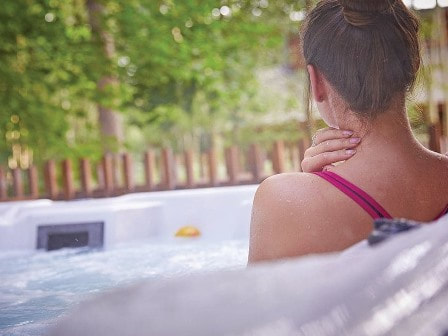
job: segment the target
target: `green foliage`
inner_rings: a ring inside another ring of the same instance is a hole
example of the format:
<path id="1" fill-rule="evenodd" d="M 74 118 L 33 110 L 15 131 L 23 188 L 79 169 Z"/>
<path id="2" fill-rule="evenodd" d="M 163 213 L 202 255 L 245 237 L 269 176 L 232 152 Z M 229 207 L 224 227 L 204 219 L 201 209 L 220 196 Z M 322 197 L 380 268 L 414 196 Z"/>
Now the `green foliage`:
<path id="1" fill-rule="evenodd" d="M 121 74 L 124 82 L 132 86 L 134 95 L 127 105 L 130 124 L 145 130 L 146 142 L 160 144 L 167 141 L 175 147 L 191 146 L 185 135 L 222 132 L 229 128 L 242 127 L 246 118 L 242 117 L 257 111 L 257 83 L 254 71 L 261 66 L 279 61 L 279 55 L 285 41 L 285 33 L 293 26 L 288 16 L 289 12 L 297 8 L 286 2 L 277 1 L 270 4 L 266 1 L 224 1 L 220 3 L 215 0 L 163 1 L 121 1 L 109 2 L 108 26 L 115 29 L 117 49 L 120 54 L 118 62 L 124 65 Z M 227 17 L 218 12 L 226 5 L 232 14 Z M 137 49 L 130 46 L 142 46 Z"/>
<path id="2" fill-rule="evenodd" d="M 186 146 L 198 146 L 199 139 L 213 138 L 213 134 L 233 132 L 236 141 L 250 141 L 250 124 L 257 125 L 256 116 L 265 111 L 268 104 L 261 99 L 255 73 L 261 66 L 285 63 L 284 46 L 287 33 L 297 30 L 297 23 L 289 19 L 290 12 L 302 9 L 305 2 L 288 0 L 268 1 L 228 0 L 163 0 L 97 0 L 103 7 L 101 26 L 113 41 L 116 51 L 112 57 L 105 57 L 102 38 L 91 32 L 86 0 L 5 0 L 0 8 L 0 137 L 0 164 L 13 154 L 13 146 L 32 150 L 35 163 L 51 158 L 88 156 L 96 159 L 100 154 L 105 141 L 98 130 L 97 104 L 112 108 L 123 114 L 129 137 L 126 144 L 129 148 L 139 150 L 148 144 L 169 145 L 181 149 Z M 100 91 L 96 85 L 105 75 L 118 80 Z"/>
<path id="3" fill-rule="evenodd" d="M 88 123 L 89 103 L 95 95 L 97 77 L 94 75 L 100 71 L 102 64 L 98 48 L 91 41 L 90 30 L 86 23 L 83 1 L 31 0 L 3 1 L 0 11 L 0 21 L 4 23 L 0 27 L 0 98 L 2 109 L 0 116 L 0 153 L 3 160 L 11 154 L 12 145 L 17 144 L 33 149 L 34 158 L 38 161 L 53 157 L 66 156 L 66 152 L 77 143 L 68 143 L 66 136 L 70 126 L 67 118 L 84 120 L 85 127 L 94 127 Z"/>

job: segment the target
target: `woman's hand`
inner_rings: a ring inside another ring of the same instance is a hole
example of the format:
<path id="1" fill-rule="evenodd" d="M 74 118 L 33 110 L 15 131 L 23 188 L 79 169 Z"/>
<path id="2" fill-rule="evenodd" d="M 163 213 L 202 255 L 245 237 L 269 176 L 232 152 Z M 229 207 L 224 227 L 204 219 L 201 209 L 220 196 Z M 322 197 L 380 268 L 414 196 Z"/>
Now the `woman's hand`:
<path id="1" fill-rule="evenodd" d="M 301 164 L 303 172 L 319 172 L 325 170 L 331 169 L 333 163 L 344 161 L 352 157 L 356 152 L 356 148 L 361 141 L 361 138 L 353 137 L 353 131 L 340 130 L 332 128 L 327 128 L 317 131 L 313 138 L 313 145 L 305 151 L 303 160 Z"/>

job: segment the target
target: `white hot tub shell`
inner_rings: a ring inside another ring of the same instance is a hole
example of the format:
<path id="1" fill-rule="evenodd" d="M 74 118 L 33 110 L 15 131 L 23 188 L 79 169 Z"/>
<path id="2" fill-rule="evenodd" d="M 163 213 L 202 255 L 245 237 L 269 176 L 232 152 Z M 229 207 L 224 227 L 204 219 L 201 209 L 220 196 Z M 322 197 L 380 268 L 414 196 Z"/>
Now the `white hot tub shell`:
<path id="1" fill-rule="evenodd" d="M 156 238 L 171 238 L 180 227 L 187 226 L 194 226 L 200 230 L 203 238 L 212 240 L 235 239 L 243 239 L 249 236 L 249 226 L 252 202 L 257 186 L 246 186 L 170 191 L 133 194 L 117 197 L 102 199 L 92 199 L 66 202 L 45 200 L 6 203 L 0 204 L 0 250 L 34 250 L 37 246 L 37 234 L 39 226 L 68 225 L 99 222 L 104 224 L 104 247 L 111 247 L 115 245 L 132 241 Z"/>

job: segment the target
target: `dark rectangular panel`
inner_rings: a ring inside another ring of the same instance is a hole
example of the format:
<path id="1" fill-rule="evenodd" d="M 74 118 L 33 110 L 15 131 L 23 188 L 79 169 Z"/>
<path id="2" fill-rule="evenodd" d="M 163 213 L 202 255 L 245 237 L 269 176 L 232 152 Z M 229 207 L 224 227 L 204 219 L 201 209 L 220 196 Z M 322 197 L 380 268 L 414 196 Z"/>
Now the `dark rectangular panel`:
<path id="1" fill-rule="evenodd" d="M 48 234 L 47 251 L 55 250 L 68 247 L 74 248 L 75 247 L 81 247 L 88 246 L 89 240 L 89 236 L 88 232 L 76 232 L 72 233 L 62 233 Z"/>
<path id="2" fill-rule="evenodd" d="M 93 248 L 102 247 L 104 238 L 104 222 L 92 222 L 88 223 L 73 223 L 50 225 L 42 225 L 38 226 L 37 237 L 37 248 L 39 249 L 54 250 L 62 248 L 81 247 L 85 246 Z"/>

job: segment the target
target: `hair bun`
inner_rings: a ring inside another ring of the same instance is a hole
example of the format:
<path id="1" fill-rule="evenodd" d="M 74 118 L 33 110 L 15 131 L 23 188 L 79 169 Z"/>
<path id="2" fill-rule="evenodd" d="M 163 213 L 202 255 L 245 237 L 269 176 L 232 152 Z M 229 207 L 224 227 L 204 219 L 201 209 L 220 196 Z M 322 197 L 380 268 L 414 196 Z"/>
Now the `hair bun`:
<path id="1" fill-rule="evenodd" d="M 359 28 L 374 25 L 379 15 L 388 11 L 392 9 L 396 2 L 402 0 L 339 0 L 339 4 L 342 6 L 344 18 L 346 22 L 354 26 Z"/>
<path id="2" fill-rule="evenodd" d="M 353 11 L 358 12 L 380 12 L 385 11 L 389 9 L 394 5 L 397 0 L 339 0 L 339 2 L 344 9 L 345 10 Z"/>

